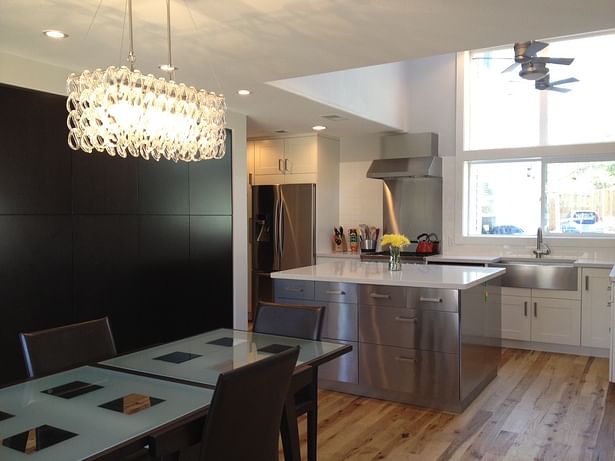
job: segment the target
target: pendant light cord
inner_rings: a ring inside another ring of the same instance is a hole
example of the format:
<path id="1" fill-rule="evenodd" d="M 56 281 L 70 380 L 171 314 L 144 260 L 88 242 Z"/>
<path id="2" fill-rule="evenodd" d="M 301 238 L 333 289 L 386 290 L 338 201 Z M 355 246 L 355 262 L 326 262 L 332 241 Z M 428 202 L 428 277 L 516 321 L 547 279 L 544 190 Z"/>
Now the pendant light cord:
<path id="1" fill-rule="evenodd" d="M 132 0 L 128 0 L 128 6 L 129 28 L 129 46 L 128 61 L 130 66 L 130 70 L 134 72 L 134 65 L 136 58 L 134 51 L 133 27 L 132 10 Z"/>
<path id="2" fill-rule="evenodd" d="M 167 14 L 167 29 L 168 51 L 168 64 L 171 70 L 170 75 L 170 79 L 175 81 L 175 69 L 173 65 L 172 57 L 171 34 L 171 28 L 170 5 L 170 0 L 166 0 L 166 4 L 167 8 L 166 10 Z"/>

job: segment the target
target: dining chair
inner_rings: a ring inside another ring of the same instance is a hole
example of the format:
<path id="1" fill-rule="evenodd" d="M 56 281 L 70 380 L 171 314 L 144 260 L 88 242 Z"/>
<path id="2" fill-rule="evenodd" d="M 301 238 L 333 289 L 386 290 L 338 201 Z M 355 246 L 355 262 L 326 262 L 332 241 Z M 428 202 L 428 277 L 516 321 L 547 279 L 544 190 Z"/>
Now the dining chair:
<path id="1" fill-rule="evenodd" d="M 294 347 L 253 363 L 219 375 L 203 430 L 199 461 L 277 461 L 280 422 L 292 375 L 299 353 L 299 347 Z"/>
<path id="2" fill-rule="evenodd" d="M 104 317 L 100 319 L 67 325 L 54 328 L 27 333 L 19 333 L 19 337 L 23 351 L 28 377 L 35 378 L 58 372 L 67 369 L 107 359 L 116 355 L 116 349 L 108 318 Z"/>
<path id="3" fill-rule="evenodd" d="M 287 304 L 266 303 L 260 302 L 257 307 L 253 328 L 254 333 L 261 333 L 293 337 L 310 340 L 320 340 L 325 310 L 325 306 L 311 306 Z M 307 454 L 308 461 L 317 461 L 317 451 L 317 368 L 308 368 L 294 375 L 290 391 L 294 397 L 297 417 L 307 413 Z"/>

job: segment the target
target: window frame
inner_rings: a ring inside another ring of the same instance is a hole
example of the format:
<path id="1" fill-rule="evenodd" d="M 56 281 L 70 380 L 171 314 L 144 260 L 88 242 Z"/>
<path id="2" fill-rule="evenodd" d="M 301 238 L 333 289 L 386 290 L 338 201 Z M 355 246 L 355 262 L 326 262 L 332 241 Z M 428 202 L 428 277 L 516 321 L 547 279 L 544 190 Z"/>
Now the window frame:
<path id="1" fill-rule="evenodd" d="M 504 235 L 500 236 L 488 235 L 468 235 L 469 168 L 468 161 L 542 160 L 544 169 L 547 162 L 582 162 L 586 161 L 615 160 L 615 142 L 600 142 L 585 144 L 574 144 L 509 148 L 474 150 L 467 150 L 469 135 L 469 109 L 464 102 L 469 99 L 469 83 L 464 77 L 464 69 L 469 68 L 470 62 L 470 51 L 457 53 L 456 60 L 456 144 L 454 187 L 455 194 L 453 223 L 455 244 L 461 245 L 476 244 L 506 245 L 523 246 L 535 243 L 535 237 Z M 558 245 L 576 247 L 582 246 L 595 247 L 604 246 L 605 243 L 612 244 L 615 239 L 615 235 L 588 234 L 581 236 L 570 236 L 557 233 L 548 233 L 549 241 L 556 241 Z M 545 195 L 544 180 L 541 186 L 541 224 L 544 219 Z"/>

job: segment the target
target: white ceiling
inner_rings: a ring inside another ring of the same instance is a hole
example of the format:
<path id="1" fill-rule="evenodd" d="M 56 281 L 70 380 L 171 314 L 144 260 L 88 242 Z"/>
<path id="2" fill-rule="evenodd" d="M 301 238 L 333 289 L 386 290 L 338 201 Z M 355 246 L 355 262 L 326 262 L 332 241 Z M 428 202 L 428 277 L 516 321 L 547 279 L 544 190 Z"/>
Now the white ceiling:
<path id="1" fill-rule="evenodd" d="M 615 28 L 615 0 L 609 0 L 282 0 L 171 0 L 174 61 L 180 69 L 175 79 L 198 87 L 225 93 L 229 109 L 248 115 L 249 136 L 266 135 L 278 129 L 307 133 L 312 125 L 322 123 L 321 114 L 340 113 L 350 120 L 330 124 L 329 134 L 339 135 L 385 131 L 391 128 L 325 106 L 267 85 L 269 81 L 406 60 L 420 57 L 536 39 Z M 0 0 L 0 51 L 76 70 L 122 64 L 127 53 L 127 33 L 122 42 L 125 0 Z M 133 0 L 135 41 L 138 68 L 147 73 L 161 74 L 156 66 L 166 61 L 165 0 Z M 55 41 L 44 38 L 40 31 L 52 28 L 70 33 L 70 39 Z M 254 94 L 241 98 L 234 91 L 248 87 Z"/>

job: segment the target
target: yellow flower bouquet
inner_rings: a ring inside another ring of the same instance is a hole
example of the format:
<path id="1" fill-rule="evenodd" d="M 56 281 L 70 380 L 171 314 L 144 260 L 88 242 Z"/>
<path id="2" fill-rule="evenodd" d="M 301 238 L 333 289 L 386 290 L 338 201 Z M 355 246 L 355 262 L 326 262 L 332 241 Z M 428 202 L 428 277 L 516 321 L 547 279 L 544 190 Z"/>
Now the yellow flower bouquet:
<path id="1" fill-rule="evenodd" d="M 402 248 L 410 244 L 409 239 L 405 235 L 401 234 L 384 234 L 381 243 L 384 247 L 386 245 L 390 245 L 391 247 Z"/>
<path id="2" fill-rule="evenodd" d="M 401 261 L 401 257 L 400 253 L 402 248 L 410 244 L 409 239 L 405 235 L 401 234 L 385 234 L 383 237 L 381 242 L 382 246 L 388 245 L 390 254 L 389 265 L 389 271 L 400 271 L 402 268 Z"/>

